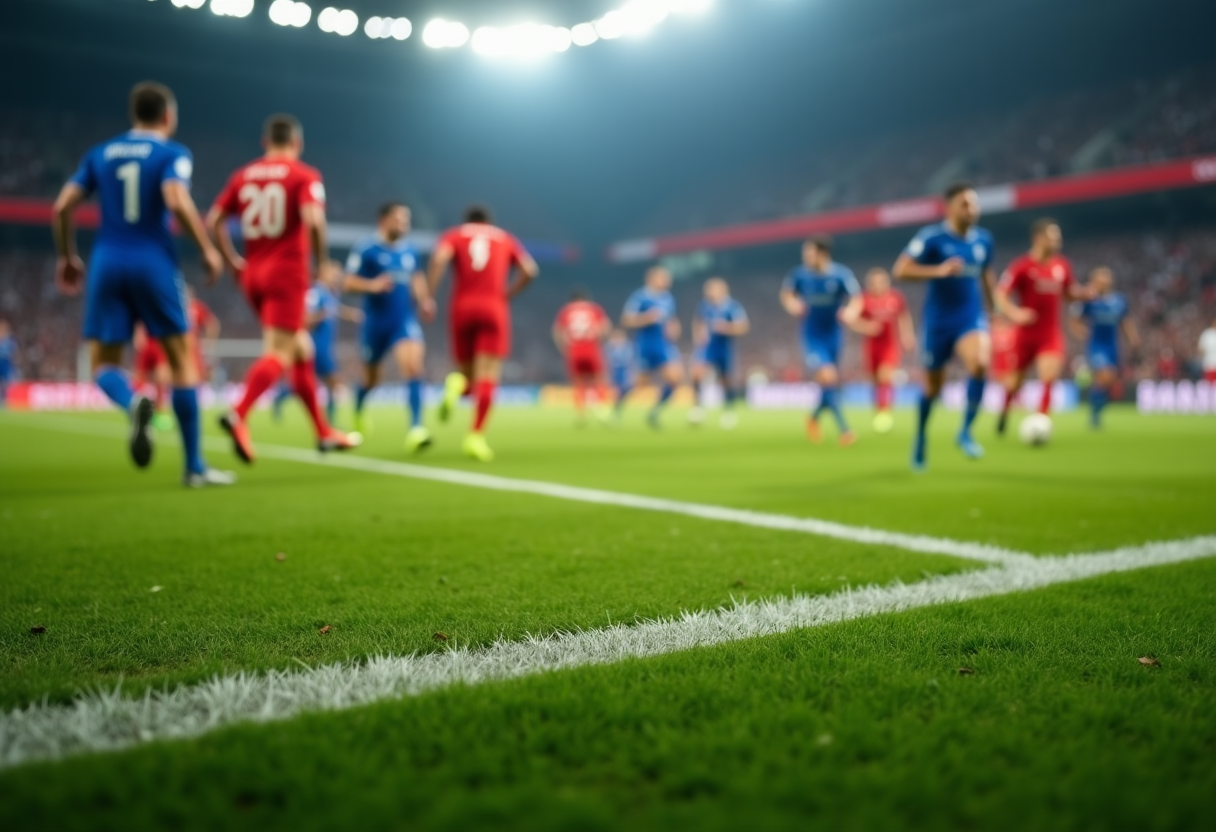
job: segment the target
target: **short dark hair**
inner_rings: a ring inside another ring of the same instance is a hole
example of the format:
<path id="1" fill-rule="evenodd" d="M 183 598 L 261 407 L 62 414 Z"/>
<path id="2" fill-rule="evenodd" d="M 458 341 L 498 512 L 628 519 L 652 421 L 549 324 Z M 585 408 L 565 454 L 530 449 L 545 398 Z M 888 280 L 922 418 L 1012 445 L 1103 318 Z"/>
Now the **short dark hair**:
<path id="1" fill-rule="evenodd" d="M 585 301 L 590 299 L 590 293 L 585 287 L 577 286 L 572 289 L 570 296 L 571 301 Z"/>
<path id="2" fill-rule="evenodd" d="M 464 219 L 465 223 L 479 223 L 490 224 L 492 221 L 492 213 L 489 207 L 483 204 L 475 204 L 468 207 L 465 212 Z"/>
<path id="3" fill-rule="evenodd" d="M 297 118 L 288 114 L 275 114 L 266 119 L 264 126 L 263 136 L 268 144 L 275 147 L 283 147 L 289 145 L 303 134 L 302 126 Z"/>
<path id="4" fill-rule="evenodd" d="M 1044 233 L 1049 228 L 1053 226 L 1058 226 L 1059 224 L 1054 218 L 1045 217 L 1036 220 L 1032 225 L 1030 235 L 1032 241 Z"/>
<path id="5" fill-rule="evenodd" d="M 952 201 L 961 193 L 975 189 L 974 185 L 968 181 L 958 181 L 948 186 L 943 193 L 944 200 L 948 203 Z"/>
<path id="6" fill-rule="evenodd" d="M 830 235 L 824 234 L 819 234 L 809 237 L 805 242 L 806 245 L 810 245 L 828 254 L 832 252 L 834 243 L 833 239 Z"/>
<path id="7" fill-rule="evenodd" d="M 129 112 L 131 120 L 137 124 L 159 124 L 163 122 L 170 107 L 176 106 L 175 96 L 168 87 L 157 82 L 145 81 L 135 85 L 129 95 Z"/>
<path id="8" fill-rule="evenodd" d="M 396 209 L 400 208 L 409 210 L 406 204 L 400 201 L 388 201 L 381 204 L 378 210 L 377 216 L 379 220 L 383 220 Z"/>

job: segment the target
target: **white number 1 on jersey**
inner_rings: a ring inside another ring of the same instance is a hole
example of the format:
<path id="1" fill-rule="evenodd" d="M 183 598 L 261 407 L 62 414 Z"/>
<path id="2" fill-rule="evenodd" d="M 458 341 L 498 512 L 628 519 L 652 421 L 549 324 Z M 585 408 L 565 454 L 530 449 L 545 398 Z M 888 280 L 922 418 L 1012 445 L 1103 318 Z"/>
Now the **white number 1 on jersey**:
<path id="1" fill-rule="evenodd" d="M 140 204 L 139 200 L 140 180 L 140 166 L 138 162 L 132 161 L 118 167 L 115 172 L 118 179 L 123 182 L 124 190 L 123 211 L 124 219 L 130 224 L 137 224 L 140 219 Z"/>
<path id="2" fill-rule="evenodd" d="M 484 270 L 489 262 L 491 250 L 491 246 L 489 238 L 482 236 L 475 236 L 470 240 L 469 247 L 469 253 L 472 269 L 479 272 Z"/>

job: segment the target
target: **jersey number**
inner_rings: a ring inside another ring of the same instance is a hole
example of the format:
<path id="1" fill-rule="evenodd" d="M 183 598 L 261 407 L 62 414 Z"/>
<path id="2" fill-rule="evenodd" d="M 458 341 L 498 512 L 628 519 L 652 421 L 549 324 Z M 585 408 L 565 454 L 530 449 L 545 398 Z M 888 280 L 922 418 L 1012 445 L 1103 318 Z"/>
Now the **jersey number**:
<path id="1" fill-rule="evenodd" d="M 282 184 L 274 182 L 261 186 L 251 183 L 244 184 L 239 193 L 238 199 L 244 206 L 241 216 L 242 234 L 247 241 L 265 238 L 275 239 L 282 235 L 286 224 L 286 191 Z"/>
<path id="2" fill-rule="evenodd" d="M 470 240 L 469 247 L 469 253 L 472 269 L 479 272 L 484 270 L 489 262 L 491 251 L 491 244 L 489 238 L 482 236 L 475 236 Z"/>
<path id="3" fill-rule="evenodd" d="M 123 211 L 124 219 L 130 224 L 137 224 L 140 219 L 140 166 L 138 162 L 133 161 L 122 165 L 116 169 L 116 177 L 122 181 L 124 188 Z"/>

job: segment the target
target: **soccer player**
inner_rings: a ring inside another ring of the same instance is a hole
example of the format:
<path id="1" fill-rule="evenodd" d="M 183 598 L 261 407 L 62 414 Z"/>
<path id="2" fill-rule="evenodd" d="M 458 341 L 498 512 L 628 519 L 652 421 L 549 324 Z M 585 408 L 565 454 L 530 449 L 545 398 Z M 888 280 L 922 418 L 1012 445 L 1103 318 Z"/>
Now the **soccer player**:
<path id="1" fill-rule="evenodd" d="M 1062 308 L 1064 300 L 1079 300 L 1087 295 L 1075 280 L 1070 262 L 1061 253 L 1064 239 L 1057 221 L 1044 218 L 1032 224 L 1030 250 L 1012 262 L 1001 276 L 994 297 L 996 307 L 1016 326 L 1015 361 L 1012 373 L 1004 380 L 1005 400 L 997 426 L 998 434 L 1004 435 L 1010 411 L 1032 364 L 1043 387 L 1038 413 L 1046 415 L 1050 412 L 1052 387 L 1062 374 L 1066 352 Z"/>
<path id="2" fill-rule="evenodd" d="M 791 271 L 784 280 L 780 293 L 780 302 L 788 313 L 802 321 L 801 332 L 805 363 L 821 390 L 821 401 L 807 420 L 808 438 L 815 443 L 822 442 L 822 433 L 819 420 L 824 412 L 832 413 L 839 431 L 839 444 L 847 448 L 857 440 L 849 428 L 839 404 L 839 354 L 842 344 L 842 322 L 852 326 L 859 318 L 863 302 L 860 286 L 850 268 L 834 261 L 831 255 L 833 242 L 829 236 L 821 235 L 805 241 L 802 248 L 802 264 Z"/>
<path id="3" fill-rule="evenodd" d="M 314 373 L 327 390 L 326 419 L 332 425 L 336 420 L 336 406 L 339 383 L 337 359 L 335 353 L 338 319 L 362 323 L 363 317 L 361 310 L 341 304 L 338 294 L 342 286 L 343 271 L 341 265 L 329 259 L 319 270 L 315 281 L 305 297 L 306 311 L 305 321 L 314 345 Z M 274 419 L 279 421 L 283 404 L 292 394 L 290 387 L 280 381 L 272 406 Z"/>
<path id="4" fill-rule="evenodd" d="M 220 425 L 232 439 L 235 453 L 248 464 L 256 459 L 246 417 L 263 393 L 272 388 L 290 368 L 292 388 L 305 406 L 314 426 L 319 451 L 349 450 L 362 443 L 359 434 L 346 435 L 328 424 L 319 406 L 313 358 L 313 344 L 305 325 L 305 298 L 310 285 L 310 244 L 319 268 L 327 256 L 324 186 L 318 171 L 300 161 L 304 132 L 295 117 L 277 114 L 266 121 L 263 138 L 265 155 L 235 171 L 208 214 L 207 224 L 227 265 L 239 282 L 263 327 L 264 353 L 247 372 L 243 397 L 234 409 L 220 418 Z M 238 216 L 245 249 L 243 258 L 234 248 L 228 227 L 228 218 Z"/>
<path id="5" fill-rule="evenodd" d="M 136 323 L 134 330 L 132 344 L 134 354 L 132 384 L 134 390 L 145 393 L 150 387 L 155 411 L 152 424 L 159 430 L 165 430 L 172 426 L 164 412 L 172 383 L 172 376 L 167 357 L 159 342 L 150 336 L 142 323 Z"/>
<path id="6" fill-rule="evenodd" d="M 618 420 L 621 418 L 627 398 L 634 385 L 634 372 L 635 352 L 633 344 L 624 330 L 618 328 L 612 330 L 607 340 L 604 350 L 609 372 L 610 381 L 616 392 L 615 415 Z"/>
<path id="7" fill-rule="evenodd" d="M 7 389 L 15 373 L 15 364 L 17 348 L 15 340 L 12 335 L 10 326 L 7 320 L 0 319 L 0 408 L 5 407 L 7 396 Z"/>
<path id="8" fill-rule="evenodd" d="M 894 375 L 901 365 L 903 351 L 915 351 L 915 329 L 904 295 L 891 287 L 890 274 L 884 269 L 872 267 L 867 274 L 862 303 L 858 318 L 852 322 L 852 328 L 864 336 L 864 362 L 875 383 L 876 414 L 873 423 L 876 432 L 886 433 L 893 429 L 894 421 L 891 413 L 894 403 Z"/>
<path id="9" fill-rule="evenodd" d="M 621 319 L 622 327 L 635 333 L 636 355 L 642 374 L 649 378 L 655 375 L 662 383 L 658 399 L 648 415 L 648 424 L 656 430 L 660 427 L 659 417 L 662 409 L 671 398 L 676 388 L 683 380 L 683 371 L 676 342 L 680 336 L 681 328 L 676 315 L 676 303 L 670 291 L 672 280 L 670 272 L 661 266 L 654 266 L 647 271 L 643 287 L 633 292 L 627 300 Z"/>
<path id="10" fill-rule="evenodd" d="M 191 355 L 195 363 L 200 381 L 204 383 L 209 382 L 211 375 L 207 354 L 214 346 L 221 332 L 221 323 L 218 318 L 204 302 L 198 298 L 193 287 L 187 284 L 187 297 L 189 308 L 190 329 L 188 335 L 188 339 L 191 349 Z"/>
<path id="11" fill-rule="evenodd" d="M 1129 310 L 1128 302 L 1123 295 L 1114 291 L 1114 275 L 1109 267 L 1098 267 L 1091 272 L 1088 287 L 1090 298 L 1080 305 L 1078 312 L 1082 340 L 1088 340 L 1087 359 L 1094 375 L 1090 393 L 1091 413 L 1091 426 L 1096 429 L 1101 426 L 1101 415 L 1110 398 L 1111 392 L 1117 381 L 1120 363 L 1119 344 L 1120 329 L 1133 349 L 1139 349 L 1141 339 L 1134 323 L 1128 316 Z"/>
<path id="12" fill-rule="evenodd" d="M 411 212 L 402 202 L 389 202 L 379 208 L 377 236 L 351 250 L 347 262 L 344 289 L 364 295 L 364 320 L 361 332 L 361 350 L 365 376 L 355 392 L 356 429 L 362 431 L 364 424 L 364 407 L 368 395 L 379 382 L 381 361 L 391 352 L 407 387 L 410 424 L 405 444 L 407 452 L 416 453 L 432 445 L 432 437 L 423 423 L 423 402 L 425 343 L 419 317 L 428 322 L 434 319 L 435 305 L 419 267 L 419 257 L 408 237 L 411 226 Z"/>
<path id="13" fill-rule="evenodd" d="M 703 299 L 697 309 L 693 324 L 693 337 L 695 348 L 692 376 L 696 400 L 689 414 L 690 422 L 698 423 L 705 417 L 700 405 L 701 387 L 708 370 L 713 369 L 723 389 L 725 408 L 719 423 L 723 429 L 732 429 L 738 424 L 734 408 L 739 393 L 738 380 L 736 376 L 736 340 L 750 330 L 750 321 L 742 305 L 730 295 L 729 284 L 719 276 L 706 281 L 703 288 Z"/>
<path id="14" fill-rule="evenodd" d="M 603 308 L 591 300 L 587 292 L 580 288 L 572 292 L 570 302 L 559 311 L 552 329 L 553 340 L 566 361 L 573 392 L 576 416 L 580 424 L 585 418 L 586 402 L 588 390 L 594 389 L 597 411 L 602 419 L 609 399 L 602 345 L 612 328 L 611 321 Z"/>
<path id="15" fill-rule="evenodd" d="M 979 195 L 970 184 L 961 183 L 950 186 L 944 194 L 946 220 L 921 229 L 898 258 L 893 271 L 896 279 L 928 282 L 923 319 L 923 355 L 928 377 L 918 406 L 918 421 L 912 459 L 913 470 L 925 469 L 927 448 L 926 431 L 932 408 L 943 387 L 947 363 L 956 355 L 962 363 L 968 376 L 964 417 L 956 442 L 967 458 L 979 459 L 985 451 L 972 437 L 972 427 L 981 407 L 991 355 L 987 308 L 993 305 L 994 278 L 992 264 L 994 249 L 992 235 L 977 226 L 980 215 Z"/>
<path id="16" fill-rule="evenodd" d="M 1216 319 L 1201 333 L 1198 344 L 1201 366 L 1205 380 L 1216 385 Z"/>
<path id="17" fill-rule="evenodd" d="M 472 206 L 466 211 L 464 224 L 447 231 L 440 237 L 430 258 L 427 283 L 428 297 L 433 297 L 450 265 L 452 269 L 454 285 L 450 306 L 450 332 L 452 351 L 460 369 L 446 377 L 440 419 L 446 422 L 459 398 L 471 390 L 475 400 L 475 413 L 471 430 L 462 444 L 465 454 L 481 462 L 491 462 L 494 455 L 485 438 L 484 431 L 504 362 L 510 351 L 510 301 L 520 294 L 540 273 L 536 263 L 514 236 L 493 225 L 490 210 L 483 206 Z M 519 273 L 511 280 L 513 270 Z"/>
<path id="18" fill-rule="evenodd" d="M 193 165 L 190 151 L 172 140 L 179 118 L 174 94 L 164 85 L 144 81 L 133 88 L 128 102 L 134 129 L 89 150 L 53 205 L 53 228 L 57 253 L 56 280 L 61 291 L 71 297 L 85 290 L 84 336 L 88 343 L 94 379 L 105 395 L 130 417 L 129 452 L 137 467 L 147 468 L 154 452 L 149 428 L 155 411 L 152 401 L 135 393 L 119 366 L 137 320 L 164 348 L 172 371 L 172 405 L 179 427 L 185 459 L 184 485 L 194 488 L 233 484 L 233 475 L 208 468 L 202 455 L 197 370 L 189 357 L 187 304 L 170 224 L 171 217 L 198 246 L 209 278 L 219 275 L 223 262 L 207 235 L 189 191 Z M 101 218 L 86 282 L 84 265 L 76 250 L 73 216 L 76 207 L 94 192 L 98 195 Z"/>

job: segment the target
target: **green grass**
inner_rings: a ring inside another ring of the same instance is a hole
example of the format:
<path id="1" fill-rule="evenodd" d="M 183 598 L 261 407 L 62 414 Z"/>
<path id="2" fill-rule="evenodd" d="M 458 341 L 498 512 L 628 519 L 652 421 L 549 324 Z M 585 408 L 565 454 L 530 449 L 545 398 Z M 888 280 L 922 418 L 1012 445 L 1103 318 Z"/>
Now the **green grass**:
<path id="1" fill-rule="evenodd" d="M 1105 578 L 1026 595 L 866 620 L 677 655 L 436 694 L 336 715 L 309 716 L 278 725 L 234 728 L 201 739 L 0 772 L 0 828 L 303 828 L 786 827 L 811 816 L 829 827 L 882 828 L 899 821 L 930 827 L 1187 828 L 1216 805 L 1216 565 L 1206 562 Z M 466 645 L 718 606 L 740 597 L 772 597 L 977 568 L 949 558 L 685 518 L 263 459 L 232 491 L 185 492 L 176 485 L 176 448 L 164 446 L 152 471 L 137 474 L 123 461 L 122 442 L 50 429 L 90 422 L 118 425 L 118 417 L 0 414 L 0 707 L 67 698 L 82 687 L 187 683 L 218 672 L 442 649 L 433 632 Z M 991 543 L 1038 553 L 1092 550 L 1216 531 L 1216 424 L 1197 418 L 1142 418 L 1116 409 L 1105 432 L 1092 435 L 1076 415 L 1059 418 L 1055 444 L 1042 452 L 991 440 L 988 460 L 968 464 L 948 445 L 956 416 L 939 413 L 929 475 L 907 473 L 908 434 L 868 435 L 854 449 L 806 446 L 797 413 L 748 413 L 737 432 L 685 429 L 674 412 L 662 436 L 641 429 L 637 413 L 623 429 L 574 429 L 565 413 L 503 410 L 494 416 L 495 474 L 621 490 Z M 395 411 L 385 410 L 364 454 L 399 459 L 404 430 Z M 459 429 L 447 428 L 427 464 L 475 469 L 457 455 Z M 258 423 L 259 441 L 306 445 L 303 425 Z M 1141 668 L 1135 658 L 1159 655 L 1162 669 Z"/>

